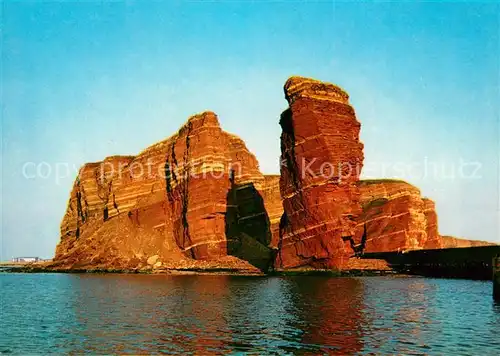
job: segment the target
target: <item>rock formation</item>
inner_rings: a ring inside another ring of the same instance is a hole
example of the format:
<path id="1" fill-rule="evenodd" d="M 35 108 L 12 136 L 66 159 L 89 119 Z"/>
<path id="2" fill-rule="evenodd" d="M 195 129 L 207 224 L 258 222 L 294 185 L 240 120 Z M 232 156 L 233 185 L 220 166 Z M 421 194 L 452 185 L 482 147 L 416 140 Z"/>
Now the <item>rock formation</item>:
<path id="1" fill-rule="evenodd" d="M 403 181 L 382 179 L 383 180 L 362 180 L 357 183 L 361 196 L 360 201 L 363 213 L 358 218 L 357 240 L 362 242 L 362 252 L 379 252 L 402 251 L 432 248 L 440 248 L 441 242 L 437 228 L 437 218 L 434 208 L 434 204 L 430 199 L 422 198 L 419 189 Z"/>
<path id="2" fill-rule="evenodd" d="M 398 180 L 359 180 L 363 161 L 363 145 L 359 140 L 360 126 L 346 92 L 337 86 L 302 77 L 290 77 L 283 90 L 290 107 L 281 114 L 281 175 L 263 175 L 253 154 L 249 152 L 241 139 L 222 130 L 215 113 L 205 112 L 191 117 L 175 135 L 147 148 L 136 156 L 112 156 L 101 162 L 84 164 L 76 179 L 61 226 L 61 236 L 52 268 L 69 269 L 90 269 L 161 270 L 165 269 L 265 271 L 272 269 L 318 268 L 323 269 L 388 269 L 385 263 L 358 259 L 365 252 L 382 252 L 459 247 L 482 246 L 489 243 L 440 236 L 434 202 L 422 197 L 417 187 Z"/>
<path id="3" fill-rule="evenodd" d="M 279 250 L 276 262 L 277 268 L 290 268 L 306 266 L 317 268 L 341 268 L 351 254 L 356 222 L 356 217 L 360 214 L 359 191 L 356 185 L 363 164 L 363 145 L 359 140 L 360 124 L 357 120 L 353 108 L 349 105 L 347 93 L 335 85 L 299 77 L 292 77 L 285 84 L 285 96 L 289 103 L 289 107 L 281 116 L 280 124 L 282 128 L 281 145 L 281 177 L 280 186 L 284 210 L 280 230 Z"/>
<path id="4" fill-rule="evenodd" d="M 73 267 L 100 266 L 108 268 L 147 268 L 149 256 L 158 256 L 158 261 L 152 265 L 165 267 L 183 265 L 182 261 L 217 260 L 229 254 L 243 255 L 250 244 L 252 257 L 259 260 L 259 268 L 271 261 L 271 251 L 268 247 L 271 241 L 271 223 L 266 211 L 261 192 L 267 196 L 273 195 L 266 186 L 267 179 L 260 173 L 257 160 L 247 149 L 242 140 L 221 130 L 217 117 L 214 113 L 206 112 L 190 118 L 177 134 L 148 148 L 135 157 L 109 157 L 102 162 L 87 164 L 82 168 L 75 182 L 64 218 L 61 225 L 61 241 L 57 248 L 55 260 L 57 265 Z M 230 261 L 229 265 L 239 265 L 240 260 L 227 258 L 215 266 L 226 267 L 225 260 Z"/>
<path id="5" fill-rule="evenodd" d="M 403 181 L 387 179 L 379 180 L 362 180 L 357 183 L 361 196 L 360 200 L 363 212 L 358 218 L 358 225 L 355 240 L 361 241 L 360 251 L 368 253 L 381 252 L 408 251 L 412 250 L 490 246 L 495 244 L 482 241 L 467 240 L 448 236 L 440 236 L 438 229 L 438 220 L 434 201 L 422 197 L 419 189 Z"/>

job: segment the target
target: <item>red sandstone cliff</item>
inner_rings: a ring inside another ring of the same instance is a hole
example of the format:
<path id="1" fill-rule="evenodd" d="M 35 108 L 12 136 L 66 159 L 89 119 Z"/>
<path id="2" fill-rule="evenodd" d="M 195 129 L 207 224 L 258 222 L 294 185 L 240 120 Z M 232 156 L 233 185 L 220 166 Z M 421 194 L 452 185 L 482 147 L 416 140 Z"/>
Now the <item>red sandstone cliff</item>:
<path id="1" fill-rule="evenodd" d="M 434 204 L 430 199 L 422 198 L 419 189 L 403 181 L 382 179 L 383 180 L 362 180 L 357 183 L 360 190 L 361 197 L 360 201 L 363 212 L 358 218 L 358 227 L 356 235 L 358 241 L 362 241 L 360 249 L 364 252 L 378 252 L 403 251 L 419 249 L 440 248 L 442 244 L 438 231 L 437 218 L 434 208 Z"/>
<path id="2" fill-rule="evenodd" d="M 61 226 L 61 237 L 52 268 L 86 269 L 90 268 L 139 270 L 150 269 L 220 269 L 255 270 L 306 268 L 365 269 L 367 261 L 354 258 L 365 252 L 382 252 L 490 245 L 486 242 L 465 240 L 439 235 L 434 202 L 422 196 L 416 187 L 399 180 L 359 180 L 363 159 L 363 145 L 359 140 L 360 125 L 349 102 L 347 93 L 335 85 L 301 77 L 290 77 L 284 88 L 289 107 L 281 116 L 281 175 L 262 176 L 255 156 L 249 152 L 241 139 L 222 130 L 215 113 L 207 112 L 191 117 L 175 135 L 148 148 L 136 156 L 112 156 L 101 162 L 85 164 L 75 181 Z"/>
<path id="3" fill-rule="evenodd" d="M 341 268 L 352 253 L 351 241 L 356 225 L 356 217 L 360 214 L 359 191 L 356 185 L 363 162 L 363 145 L 359 140 L 360 124 L 357 120 L 353 108 L 349 105 L 347 93 L 335 85 L 301 77 L 292 77 L 285 84 L 285 95 L 290 107 L 281 115 L 280 124 L 282 128 L 281 145 L 281 176 L 280 187 L 283 200 L 284 213 L 281 224 L 279 248 L 276 264 L 277 268 L 288 268 L 308 266 L 316 268 Z"/>
<path id="4" fill-rule="evenodd" d="M 257 160 L 247 149 L 242 139 L 222 131 L 215 113 L 206 112 L 190 118 L 177 134 L 148 148 L 135 157 L 109 157 L 102 162 L 87 164 L 82 168 L 75 182 L 64 218 L 61 224 L 61 240 L 56 251 L 55 266 L 71 268 L 99 267 L 104 268 L 144 268 L 152 264 L 159 267 L 207 266 L 207 263 L 195 263 L 201 260 L 217 260 L 214 266 L 224 268 L 250 268 L 249 264 L 236 258 L 226 257 L 229 253 L 240 257 L 250 254 L 259 267 L 268 268 L 264 265 L 271 260 L 271 250 L 267 247 L 271 241 L 271 223 L 266 211 L 261 193 L 267 196 L 272 195 L 265 183 L 269 180 L 260 173 Z"/>
<path id="5" fill-rule="evenodd" d="M 423 249 L 458 248 L 467 247 L 490 246 L 495 244 L 482 241 L 467 240 L 448 236 L 440 236 L 438 229 L 438 219 L 434 202 L 430 199 L 421 197 L 419 189 L 403 181 L 386 179 L 378 180 L 362 180 L 357 183 L 361 196 L 360 202 L 362 206 L 363 212 L 358 218 L 358 227 L 355 240 L 361 242 L 358 246 L 360 252 L 382 252 L 405 251 Z"/>

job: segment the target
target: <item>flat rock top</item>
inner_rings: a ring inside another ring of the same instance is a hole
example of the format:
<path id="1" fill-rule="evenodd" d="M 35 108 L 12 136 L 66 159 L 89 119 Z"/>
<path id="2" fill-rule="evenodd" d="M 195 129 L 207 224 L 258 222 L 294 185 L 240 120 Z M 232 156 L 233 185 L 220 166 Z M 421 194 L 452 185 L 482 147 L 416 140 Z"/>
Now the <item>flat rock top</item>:
<path id="1" fill-rule="evenodd" d="M 324 100 L 345 103 L 343 104 L 348 104 L 349 95 L 340 87 L 334 84 L 300 76 L 291 76 L 286 82 L 284 86 L 285 96 L 290 104 L 300 97 L 306 97 L 320 100 Z"/>

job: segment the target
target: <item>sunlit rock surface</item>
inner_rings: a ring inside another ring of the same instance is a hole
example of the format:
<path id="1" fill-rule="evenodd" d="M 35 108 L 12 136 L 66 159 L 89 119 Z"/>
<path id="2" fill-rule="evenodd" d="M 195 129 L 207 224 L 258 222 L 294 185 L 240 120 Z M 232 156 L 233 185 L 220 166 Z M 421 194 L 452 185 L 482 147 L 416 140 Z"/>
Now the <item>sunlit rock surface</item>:
<path id="1" fill-rule="evenodd" d="M 365 253 L 480 246 L 490 245 L 486 242 L 465 240 L 440 235 L 434 201 L 423 197 L 418 188 L 399 180 L 359 180 L 363 162 L 363 144 L 359 141 L 360 127 L 347 93 L 336 85 L 302 77 L 292 77 L 285 83 L 284 91 L 289 107 L 280 115 L 281 139 L 280 175 L 262 175 L 256 159 L 241 139 L 222 130 L 216 115 L 208 111 L 190 117 L 176 134 L 147 148 L 136 156 L 111 156 L 100 162 L 84 164 L 76 178 L 61 226 L 61 236 L 52 268 L 152 271 L 181 270 L 226 270 L 252 272 L 294 269 L 388 270 L 384 262 L 359 258 Z"/>
<path id="2" fill-rule="evenodd" d="M 304 266 L 319 268 L 342 268 L 352 254 L 351 241 L 355 233 L 356 219 L 361 212 L 359 201 L 359 190 L 356 184 L 363 164 L 363 144 L 359 141 L 360 125 L 349 102 L 347 93 L 335 85 L 301 77 L 292 77 L 286 83 L 284 88 L 289 107 L 281 116 L 281 177 L 280 186 L 284 210 L 281 224 L 279 250 L 276 261 L 277 268 L 290 268 Z"/>
<path id="3" fill-rule="evenodd" d="M 379 252 L 402 251 L 430 248 L 441 248 L 441 240 L 438 233 L 437 218 L 434 208 L 434 203 L 428 199 L 422 197 L 419 189 L 403 181 L 383 179 L 381 180 L 362 180 L 357 183 L 360 190 L 361 197 L 360 201 L 363 213 L 358 218 L 357 240 L 361 242 L 360 249 L 364 252 Z"/>
<path id="4" fill-rule="evenodd" d="M 81 170 L 75 182 L 64 218 L 61 224 L 61 240 L 57 248 L 55 259 L 56 265 L 71 268 L 94 266 L 113 268 L 148 268 L 147 258 L 157 255 L 163 267 L 173 267 L 196 264 L 200 260 L 221 261 L 212 265 L 218 268 L 253 268 L 247 262 L 237 258 L 221 259 L 231 253 L 240 253 L 247 241 L 267 256 L 270 256 L 271 223 L 264 205 L 262 194 L 272 196 L 266 185 L 266 178 L 260 173 L 255 156 L 249 152 L 241 139 L 222 130 L 216 115 L 211 112 L 205 112 L 190 118 L 175 135 L 147 148 L 137 156 L 111 157 L 101 162 L 86 164 Z"/>

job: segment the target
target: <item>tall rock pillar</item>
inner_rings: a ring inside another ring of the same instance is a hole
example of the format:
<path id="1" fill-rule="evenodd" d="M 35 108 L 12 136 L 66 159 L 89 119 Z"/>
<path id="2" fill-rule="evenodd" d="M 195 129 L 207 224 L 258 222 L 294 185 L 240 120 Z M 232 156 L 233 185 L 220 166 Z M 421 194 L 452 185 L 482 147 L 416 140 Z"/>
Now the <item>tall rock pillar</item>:
<path id="1" fill-rule="evenodd" d="M 281 143 L 281 172 L 280 189 L 283 200 L 284 213 L 280 226 L 280 251 L 276 260 L 276 268 L 313 267 L 311 268 L 340 268 L 359 246 L 360 241 L 354 241 L 356 217 L 360 214 L 359 191 L 355 183 L 359 180 L 363 162 L 363 144 L 359 141 L 360 125 L 348 100 L 348 94 L 336 85 L 302 77 L 291 77 L 285 84 L 284 89 L 289 108 L 282 113 L 280 123 L 282 128 Z"/>

